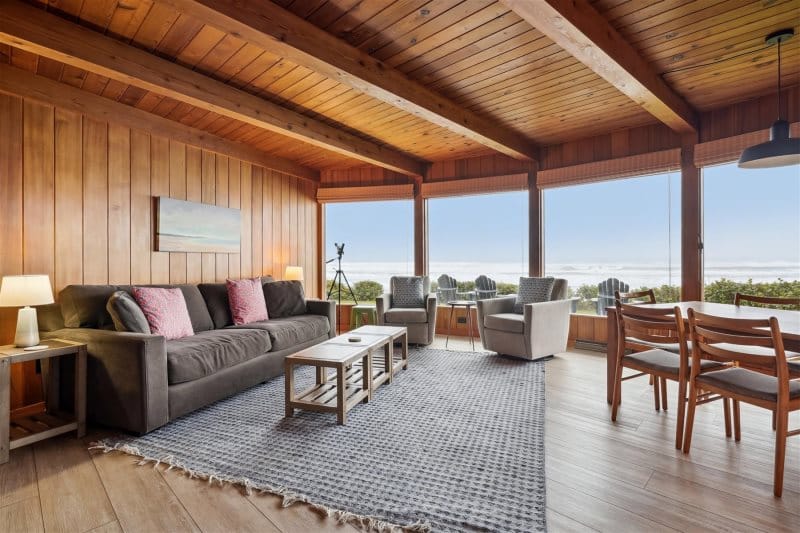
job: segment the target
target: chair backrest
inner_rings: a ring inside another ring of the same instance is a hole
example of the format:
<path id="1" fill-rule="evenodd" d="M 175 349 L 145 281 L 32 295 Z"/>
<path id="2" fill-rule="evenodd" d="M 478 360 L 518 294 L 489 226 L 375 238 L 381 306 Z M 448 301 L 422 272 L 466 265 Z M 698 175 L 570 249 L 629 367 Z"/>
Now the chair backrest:
<path id="1" fill-rule="evenodd" d="M 706 359 L 757 370 L 778 377 L 780 388 L 785 387 L 784 393 L 788 396 L 788 372 L 785 353 L 778 320 L 774 317 L 767 319 L 741 319 L 720 317 L 696 312 L 689 308 L 690 333 L 693 349 L 693 363 L 692 372 L 693 376 L 700 371 L 700 359 Z"/>
<path id="2" fill-rule="evenodd" d="M 615 295 L 616 292 L 624 293 L 629 291 L 629 285 L 615 278 L 610 278 L 598 284 L 597 314 L 605 317 L 607 307 L 613 306 L 616 300 Z"/>
<path id="3" fill-rule="evenodd" d="M 423 293 L 426 297 L 430 292 L 430 280 L 429 276 L 392 276 L 390 279 L 389 288 L 389 292 L 392 293 L 394 292 L 395 279 L 416 278 L 421 278 L 423 283 Z"/>
<path id="4" fill-rule="evenodd" d="M 484 291 L 495 291 L 497 287 L 495 281 L 485 275 L 479 275 L 475 280 L 475 285 L 476 289 Z"/>
<path id="5" fill-rule="evenodd" d="M 652 349 L 652 344 L 678 344 L 682 376 L 686 376 L 689 358 L 688 337 L 680 308 L 645 308 L 632 304 L 625 304 L 618 300 L 615 304 L 617 309 L 617 323 L 619 339 L 617 358 L 621 359 L 626 349 L 637 351 Z"/>
<path id="6" fill-rule="evenodd" d="M 457 299 L 457 282 L 454 278 L 446 274 L 442 274 L 437 281 L 438 286 L 437 291 L 437 297 L 440 303 L 447 303 Z"/>
<path id="7" fill-rule="evenodd" d="M 632 292 L 621 292 L 617 290 L 614 292 L 615 300 L 624 303 L 656 304 L 656 298 L 653 289 L 649 289 L 645 290 Z"/>
<path id="8" fill-rule="evenodd" d="M 734 303 L 737 307 L 743 303 L 754 303 L 766 306 L 797 307 L 800 307 L 800 297 L 769 297 L 754 295 L 750 295 L 737 292 L 734 298 Z"/>

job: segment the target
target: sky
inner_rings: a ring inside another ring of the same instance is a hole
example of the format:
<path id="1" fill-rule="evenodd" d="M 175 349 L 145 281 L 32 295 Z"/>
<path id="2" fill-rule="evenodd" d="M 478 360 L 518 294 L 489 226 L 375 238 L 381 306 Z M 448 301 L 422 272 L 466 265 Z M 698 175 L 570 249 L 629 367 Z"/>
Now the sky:
<path id="1" fill-rule="evenodd" d="M 558 265 L 634 264 L 680 267 L 680 173 L 674 172 L 642 177 L 545 190 L 544 197 L 545 262 Z M 800 166 L 761 170 L 742 170 L 731 164 L 704 168 L 705 262 L 707 268 L 732 264 L 779 263 L 792 269 L 795 265 L 800 279 Z M 525 265 L 527 261 L 527 192 L 497 194 L 428 200 L 430 262 L 505 262 Z M 326 250 L 328 258 L 335 257 L 333 242 L 346 242 L 345 261 L 413 263 L 413 202 L 405 201 L 329 204 L 326 208 Z"/>

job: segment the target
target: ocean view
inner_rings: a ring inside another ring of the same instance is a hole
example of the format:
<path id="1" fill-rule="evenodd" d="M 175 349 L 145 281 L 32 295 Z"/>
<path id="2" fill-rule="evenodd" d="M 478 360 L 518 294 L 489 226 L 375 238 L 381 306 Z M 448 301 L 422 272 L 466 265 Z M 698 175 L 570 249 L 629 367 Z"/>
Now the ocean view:
<path id="1" fill-rule="evenodd" d="M 555 264 L 548 266 L 547 275 L 567 279 L 571 287 L 576 288 L 584 284 L 593 285 L 610 277 L 616 277 L 629 284 L 632 288 L 661 286 L 665 284 L 680 285 L 680 270 L 673 267 L 671 274 L 665 266 L 626 264 L 593 264 L 575 264 L 571 265 Z M 744 283 L 750 278 L 755 282 L 770 282 L 780 278 L 787 281 L 800 280 L 800 264 L 776 263 L 760 263 L 756 264 L 705 265 L 705 279 L 707 283 L 723 278 Z M 519 263 L 463 262 L 431 262 L 430 267 L 432 281 L 445 272 L 460 281 L 474 280 L 479 274 L 485 274 L 499 282 L 517 283 L 520 276 L 525 274 L 527 267 Z M 393 262 L 361 262 L 344 260 L 342 266 L 351 284 L 364 280 L 378 281 L 387 289 L 389 278 L 393 275 L 413 275 L 413 264 Z M 327 279 L 332 279 L 336 270 L 327 268 Z"/>

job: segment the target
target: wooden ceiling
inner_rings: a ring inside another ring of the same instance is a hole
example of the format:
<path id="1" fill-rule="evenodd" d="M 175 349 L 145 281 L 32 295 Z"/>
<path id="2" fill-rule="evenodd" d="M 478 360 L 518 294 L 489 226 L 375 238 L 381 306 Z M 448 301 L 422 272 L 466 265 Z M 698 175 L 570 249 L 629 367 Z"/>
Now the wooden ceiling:
<path id="1" fill-rule="evenodd" d="M 485 120 L 491 132 L 504 139 L 518 138 L 522 146 L 548 145 L 657 122 L 653 115 L 512 10 L 513 3 L 490 0 L 272 0 L 277 5 L 408 77 L 421 90 L 430 90 L 462 110 L 471 121 Z M 496 153 L 491 144 L 418 114 L 274 53 L 274 49 L 219 29 L 226 24 L 211 25 L 174 7 L 193 4 L 182 0 L 52 0 L 30 3 L 59 17 L 255 96 L 336 131 L 369 149 L 392 154 L 408 168 L 431 161 Z M 800 0 L 591 0 L 601 22 L 615 28 L 655 75 L 698 112 L 775 91 L 775 48 L 764 49 L 764 35 L 781 27 L 800 27 Z M 0 43 L 0 62 L 262 150 L 316 169 L 344 168 L 363 164 L 363 160 L 341 151 L 328 150 L 266 128 L 256 119 L 208 109 L 171 96 L 168 91 L 112 79 L 95 71 Z M 783 46 L 783 84 L 800 83 L 800 35 Z M 732 60 L 723 59 L 757 50 Z M 258 6 L 255 0 L 240 2 Z"/>

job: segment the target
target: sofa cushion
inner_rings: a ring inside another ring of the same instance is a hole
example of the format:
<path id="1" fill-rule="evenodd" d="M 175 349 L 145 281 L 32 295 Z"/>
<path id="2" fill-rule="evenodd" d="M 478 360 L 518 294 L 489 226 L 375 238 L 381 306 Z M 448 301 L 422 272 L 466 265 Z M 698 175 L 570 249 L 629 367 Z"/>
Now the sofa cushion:
<path id="1" fill-rule="evenodd" d="M 523 333 L 524 329 L 524 319 L 523 315 L 516 313 L 502 313 L 484 316 L 484 325 L 486 328 L 513 333 Z"/>
<path id="2" fill-rule="evenodd" d="M 269 316 L 267 311 L 262 284 L 260 278 L 251 278 L 253 279 L 227 280 L 228 299 L 230 304 L 232 318 L 236 325 L 244 325 L 253 322 L 268 320 Z"/>
<path id="3" fill-rule="evenodd" d="M 267 353 L 271 348 L 270 336 L 263 331 L 248 329 L 226 329 L 201 332 L 193 336 L 166 341 L 168 380 L 170 385 L 195 380 Z"/>
<path id="4" fill-rule="evenodd" d="M 65 327 L 70 328 L 102 328 L 114 325 L 112 319 L 106 308 L 108 300 L 118 287 L 111 285 L 68 285 L 59 294 L 59 301 Z"/>
<path id="5" fill-rule="evenodd" d="M 426 308 L 412 309 L 414 308 L 397 308 L 393 307 L 384 313 L 384 319 L 386 323 L 399 324 L 422 323 L 426 323 L 428 319 Z"/>
<path id="6" fill-rule="evenodd" d="M 264 282 L 263 289 L 269 317 L 274 318 L 278 318 L 301 315 L 306 312 L 306 306 L 302 283 L 299 281 L 274 281 L 265 283 Z"/>
<path id="7" fill-rule="evenodd" d="M 520 277 L 517 299 L 514 308 L 514 312 L 522 315 L 525 304 L 550 301 L 555 279 L 551 277 L 542 278 L 532 277 Z"/>
<path id="8" fill-rule="evenodd" d="M 107 303 L 107 310 L 112 318 L 116 331 L 151 334 L 151 329 L 143 312 L 133 297 L 124 291 L 115 291 L 109 299 Z"/>
<path id="9" fill-rule="evenodd" d="M 227 326 L 233 325 L 233 321 L 230 310 L 227 287 L 225 283 L 202 283 L 197 286 L 206 304 L 207 308 L 215 329 L 221 329 Z"/>
<path id="10" fill-rule="evenodd" d="M 197 285 L 187 284 L 155 284 L 151 285 L 137 285 L 137 287 L 168 288 L 179 288 L 183 294 L 194 332 L 207 331 L 214 329 L 214 325 L 203 297 Z M 128 285 L 122 285 L 117 288 L 132 295 L 132 286 Z"/>
<path id="11" fill-rule="evenodd" d="M 272 351 L 278 351 L 296 346 L 328 334 L 331 326 L 327 317 L 319 315 L 300 315 L 298 316 L 286 317 L 251 323 L 239 326 L 229 326 L 226 331 L 242 329 L 257 329 L 268 334 L 272 347 Z"/>
<path id="12" fill-rule="evenodd" d="M 133 296 L 144 314 L 149 325 L 152 334 L 164 336 L 167 340 L 180 338 L 193 335 L 194 333 L 184 297 L 180 289 L 174 288 L 133 287 Z"/>
<path id="13" fill-rule="evenodd" d="M 423 278 L 418 276 L 393 276 L 391 280 L 392 308 L 423 308 L 425 305 L 425 299 L 423 282 Z"/>

